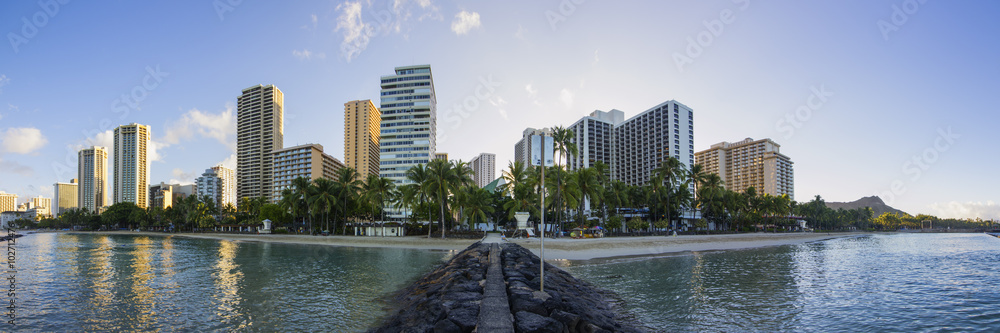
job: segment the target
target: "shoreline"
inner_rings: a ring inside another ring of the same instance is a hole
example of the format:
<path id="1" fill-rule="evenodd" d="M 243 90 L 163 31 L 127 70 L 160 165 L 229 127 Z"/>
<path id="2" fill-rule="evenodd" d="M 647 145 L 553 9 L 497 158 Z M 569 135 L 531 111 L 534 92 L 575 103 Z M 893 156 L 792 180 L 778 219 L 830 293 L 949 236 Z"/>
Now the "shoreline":
<path id="1" fill-rule="evenodd" d="M 559 260 L 584 261 L 598 259 L 633 258 L 654 257 L 678 253 L 745 249 L 806 243 L 826 240 L 830 239 L 875 234 L 870 232 L 852 232 L 846 233 L 756 233 L 712 235 L 652 236 L 578 239 L 562 238 L 545 240 L 546 261 Z M 392 248 L 426 250 L 451 250 L 460 251 L 475 243 L 479 239 L 451 239 L 429 238 L 424 236 L 382 237 L 348 236 L 323 236 L 276 234 L 264 235 L 250 234 L 196 233 L 174 233 L 119 231 L 50 231 L 59 233 L 115 235 L 152 236 L 168 237 L 172 236 L 202 239 L 331 246 L 377 248 Z M 539 242 L 537 238 L 530 239 L 512 239 L 508 241 L 520 245 L 537 255 L 539 251 Z"/>

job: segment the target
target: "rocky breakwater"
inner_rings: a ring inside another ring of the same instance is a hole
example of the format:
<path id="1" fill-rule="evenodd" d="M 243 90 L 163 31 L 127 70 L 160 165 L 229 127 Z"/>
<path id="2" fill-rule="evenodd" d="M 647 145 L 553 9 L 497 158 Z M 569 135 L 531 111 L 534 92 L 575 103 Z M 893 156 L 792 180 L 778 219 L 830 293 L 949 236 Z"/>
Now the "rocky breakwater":
<path id="1" fill-rule="evenodd" d="M 526 249 L 516 244 L 486 244 L 479 242 L 458 254 L 448 262 L 397 293 L 391 299 L 394 309 L 381 325 L 369 332 L 557 332 L 642 332 L 623 313 L 613 295 L 574 277 L 559 268 L 546 264 L 545 291 L 539 291 L 539 258 Z"/>
<path id="2" fill-rule="evenodd" d="M 475 243 L 455 256 L 447 263 L 424 276 L 413 284 L 396 293 L 391 300 L 395 308 L 382 325 L 370 332 L 472 332 L 477 326 L 481 299 L 482 300 L 490 248 L 488 244 Z"/>
<path id="3" fill-rule="evenodd" d="M 639 332 L 644 331 L 627 316 L 612 293 L 599 289 L 584 281 L 577 279 L 568 273 L 549 264 L 545 264 L 545 292 L 539 291 L 539 258 L 523 247 L 515 244 L 504 244 L 502 257 L 504 274 L 507 286 L 511 311 L 514 315 L 516 332 Z"/>

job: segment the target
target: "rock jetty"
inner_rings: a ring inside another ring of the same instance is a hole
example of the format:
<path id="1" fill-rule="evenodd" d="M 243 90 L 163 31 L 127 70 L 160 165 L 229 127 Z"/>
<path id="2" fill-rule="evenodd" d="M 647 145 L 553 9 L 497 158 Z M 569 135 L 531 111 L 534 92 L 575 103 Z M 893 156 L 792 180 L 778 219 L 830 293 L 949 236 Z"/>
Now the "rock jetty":
<path id="1" fill-rule="evenodd" d="M 381 325 L 370 332 L 632 332 L 643 332 L 641 328 L 624 315 L 613 295 L 574 277 L 559 268 L 545 264 L 545 292 L 539 292 L 539 258 L 523 247 L 512 243 L 490 244 L 478 242 L 456 255 L 448 262 L 392 296 L 393 309 Z"/>

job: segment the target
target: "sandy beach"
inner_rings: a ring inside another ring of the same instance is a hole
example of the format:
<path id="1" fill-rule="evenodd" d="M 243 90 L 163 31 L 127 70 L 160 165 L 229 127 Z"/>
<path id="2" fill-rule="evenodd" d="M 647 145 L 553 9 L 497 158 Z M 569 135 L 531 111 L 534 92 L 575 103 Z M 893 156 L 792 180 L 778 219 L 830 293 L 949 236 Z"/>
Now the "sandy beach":
<path id="1" fill-rule="evenodd" d="M 559 259 L 574 260 L 587 260 L 601 258 L 659 255 L 679 252 L 741 249 L 796 244 L 843 237 L 853 237 L 867 233 L 748 233 L 744 234 L 706 235 L 631 237 L 623 237 L 584 239 L 573 239 L 567 238 L 553 239 L 545 238 L 545 256 L 547 261 Z M 518 239 L 512 241 L 529 249 L 537 255 L 539 251 L 539 239 Z"/>
<path id="2" fill-rule="evenodd" d="M 587 260 L 601 258 L 648 256 L 694 251 L 728 250 L 796 244 L 842 237 L 851 237 L 866 234 L 862 233 L 748 233 L 742 234 L 632 237 L 596 238 L 598 239 L 545 238 L 546 260 Z M 219 234 L 213 233 L 175 233 L 113 231 L 109 232 L 72 232 L 78 233 L 155 236 L 162 237 L 169 236 L 208 239 L 336 246 L 395 248 L 427 250 L 462 250 L 479 240 L 477 239 L 454 239 L 428 238 L 424 236 L 382 237 L 330 236 L 288 235 Z M 538 255 L 539 249 L 539 239 L 513 239 L 509 241 L 523 246 Z"/>

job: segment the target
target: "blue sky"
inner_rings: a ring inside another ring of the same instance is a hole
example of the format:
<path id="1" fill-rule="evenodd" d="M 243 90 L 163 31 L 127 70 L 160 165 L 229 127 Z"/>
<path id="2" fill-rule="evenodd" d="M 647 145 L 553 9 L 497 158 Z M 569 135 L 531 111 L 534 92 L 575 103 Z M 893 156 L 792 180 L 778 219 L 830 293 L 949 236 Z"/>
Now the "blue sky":
<path id="1" fill-rule="evenodd" d="M 702 150 L 717 142 L 771 137 L 795 163 L 796 198 L 802 202 L 818 194 L 830 201 L 849 201 L 874 194 L 903 211 L 951 217 L 999 218 L 996 133 L 1000 118 L 988 98 L 1000 88 L 1000 45 L 997 40 L 999 4 L 994 2 L 896 1 L 700 1 L 640 2 L 583 0 L 486 2 L 425 0 L 261 2 L 257 1 L 43 2 L 4 2 L 0 7 L 0 30 L 6 38 L 0 49 L 0 190 L 27 197 L 52 194 L 52 183 L 75 178 L 77 148 L 88 144 L 110 145 L 110 129 L 131 122 L 152 125 L 156 154 L 152 167 L 152 182 L 189 182 L 216 163 L 232 163 L 235 140 L 235 99 L 244 87 L 273 83 L 285 93 L 285 146 L 320 142 L 333 157 L 343 157 L 343 102 L 378 98 L 379 76 L 391 74 L 395 65 L 432 64 L 438 101 L 438 149 L 466 161 L 481 152 L 497 153 L 497 163 L 505 167 L 523 128 L 568 125 L 594 110 L 620 109 L 629 117 L 672 98 L 695 110 L 695 150 Z"/>

